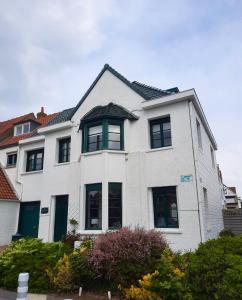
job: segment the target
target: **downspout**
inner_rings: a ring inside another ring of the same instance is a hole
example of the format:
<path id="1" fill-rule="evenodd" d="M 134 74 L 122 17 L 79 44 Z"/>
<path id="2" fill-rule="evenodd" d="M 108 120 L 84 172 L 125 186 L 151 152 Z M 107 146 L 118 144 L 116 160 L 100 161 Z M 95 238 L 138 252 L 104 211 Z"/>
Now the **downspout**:
<path id="1" fill-rule="evenodd" d="M 192 144 L 193 160 L 195 175 L 195 182 L 196 188 L 197 200 L 198 210 L 199 224 L 200 238 L 201 242 L 203 242 L 203 238 L 201 226 L 202 222 L 201 217 L 201 210 L 199 198 L 198 186 L 197 177 L 197 172 L 195 156 L 195 152 L 193 138 L 192 127 L 191 112 L 190 105 L 192 101 L 190 100 L 188 100 L 189 117 L 190 123 L 190 128 Z"/>

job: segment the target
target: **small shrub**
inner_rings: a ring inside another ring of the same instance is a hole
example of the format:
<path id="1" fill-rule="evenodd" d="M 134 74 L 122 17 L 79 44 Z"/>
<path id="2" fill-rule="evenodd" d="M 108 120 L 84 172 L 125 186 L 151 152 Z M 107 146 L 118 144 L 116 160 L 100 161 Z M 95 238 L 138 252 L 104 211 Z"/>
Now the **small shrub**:
<path id="1" fill-rule="evenodd" d="M 69 248 L 61 242 L 55 243 L 44 243 L 38 239 L 27 238 L 14 242 L 4 251 L 0 255 L 0 286 L 10 289 L 16 289 L 17 285 L 18 277 L 19 273 L 23 272 L 27 272 L 30 274 L 29 283 L 29 290 L 33 292 L 41 291 L 42 292 L 46 291 L 50 289 L 50 284 L 46 269 L 50 268 L 54 268 L 57 262 L 64 254 L 69 252 Z"/>
<path id="2" fill-rule="evenodd" d="M 190 260 L 187 277 L 193 296 L 194 300 L 217 299 L 234 300 L 241 299 L 242 289 L 242 237 L 221 237 L 215 240 L 210 240 L 200 245 L 196 251 L 190 255 Z"/>
<path id="3" fill-rule="evenodd" d="M 166 249 L 161 256 L 161 258 L 157 266 L 157 270 L 151 274 L 144 275 L 142 279 L 143 280 L 139 280 L 139 287 L 130 286 L 132 287 L 124 290 L 124 295 L 126 299 L 130 299 L 135 300 L 142 299 L 140 295 L 143 295 L 144 299 L 148 299 L 152 300 L 159 299 L 167 299 L 171 300 L 184 299 L 188 300 L 192 299 L 191 293 L 188 288 L 185 276 L 185 271 L 187 267 L 186 257 L 182 256 L 179 254 L 174 254 L 168 249 Z"/>
<path id="4" fill-rule="evenodd" d="M 162 252 L 167 246 L 167 244 L 163 237 L 160 233 L 153 230 L 149 231 L 139 228 L 132 230 L 128 228 L 123 228 L 118 231 L 110 232 L 100 235 L 95 242 L 93 248 L 90 253 L 89 262 L 94 271 L 98 274 L 99 278 L 107 280 L 117 285 L 120 284 L 126 286 L 136 282 L 142 275 L 148 272 L 153 272 Z"/>
<path id="5" fill-rule="evenodd" d="M 235 235 L 232 231 L 231 229 L 224 229 L 220 231 L 219 236 L 221 237 L 225 237 L 223 236 L 227 237 L 226 236 L 234 237 Z"/>

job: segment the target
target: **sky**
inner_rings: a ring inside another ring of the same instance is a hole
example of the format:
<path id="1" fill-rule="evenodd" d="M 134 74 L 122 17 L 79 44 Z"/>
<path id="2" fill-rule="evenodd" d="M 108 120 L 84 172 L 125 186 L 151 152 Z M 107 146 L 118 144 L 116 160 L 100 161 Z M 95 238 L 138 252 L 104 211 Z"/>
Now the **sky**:
<path id="1" fill-rule="evenodd" d="M 164 89 L 176 86 L 181 90 L 195 88 L 219 147 L 217 154 L 217 160 L 222 170 L 224 183 L 229 186 L 237 186 L 239 192 L 242 197 L 242 0 L 236 0 L 192 0 L 158 0 L 85 0 L 40 0 L 0 0 L 0 120 L 5 120 L 25 113 L 38 111 L 44 105 L 46 113 L 51 113 L 75 106 L 102 68 L 105 63 L 109 64 L 131 81 L 136 80 Z"/>

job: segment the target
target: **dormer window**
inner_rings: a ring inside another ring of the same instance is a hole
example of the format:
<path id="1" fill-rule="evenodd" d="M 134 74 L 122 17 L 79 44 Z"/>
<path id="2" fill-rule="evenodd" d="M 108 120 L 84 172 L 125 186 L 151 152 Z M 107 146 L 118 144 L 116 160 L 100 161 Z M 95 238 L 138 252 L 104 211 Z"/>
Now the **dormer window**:
<path id="1" fill-rule="evenodd" d="M 28 122 L 26 122 L 21 124 L 15 125 L 15 134 L 13 135 L 18 136 L 25 134 L 27 134 L 33 131 L 38 125 L 38 123 L 30 121 Z"/>

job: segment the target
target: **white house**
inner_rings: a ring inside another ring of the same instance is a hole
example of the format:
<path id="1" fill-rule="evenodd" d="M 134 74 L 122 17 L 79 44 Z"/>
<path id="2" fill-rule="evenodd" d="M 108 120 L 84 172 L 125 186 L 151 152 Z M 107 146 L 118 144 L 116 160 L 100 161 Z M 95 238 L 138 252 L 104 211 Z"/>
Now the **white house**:
<path id="1" fill-rule="evenodd" d="M 39 128 L 34 119 L 29 121 L 28 133 L 35 132 L 31 136 L 21 140 L 13 146 L 0 148 L 0 160 L 20 200 L 19 219 L 15 219 L 15 229 L 9 235 L 17 232 L 23 236 L 29 235 L 37 236 L 45 241 L 59 240 L 70 228 L 69 219 L 74 217 L 79 223 L 78 231 L 83 234 L 96 234 L 125 226 L 141 226 L 147 229 L 155 229 L 164 233 L 172 248 L 182 250 L 196 248 L 201 241 L 216 237 L 223 227 L 221 191 L 215 155 L 217 145 L 194 89 L 181 91 L 176 88 L 162 90 L 139 83 L 130 81 L 106 64 L 93 83 L 77 105 L 56 115 Z M 6 163 L 10 154 L 16 154 L 17 158 L 11 168 Z M 25 131 L 16 127 L 25 124 L 21 122 L 15 126 L 13 135 L 21 135 Z"/>

